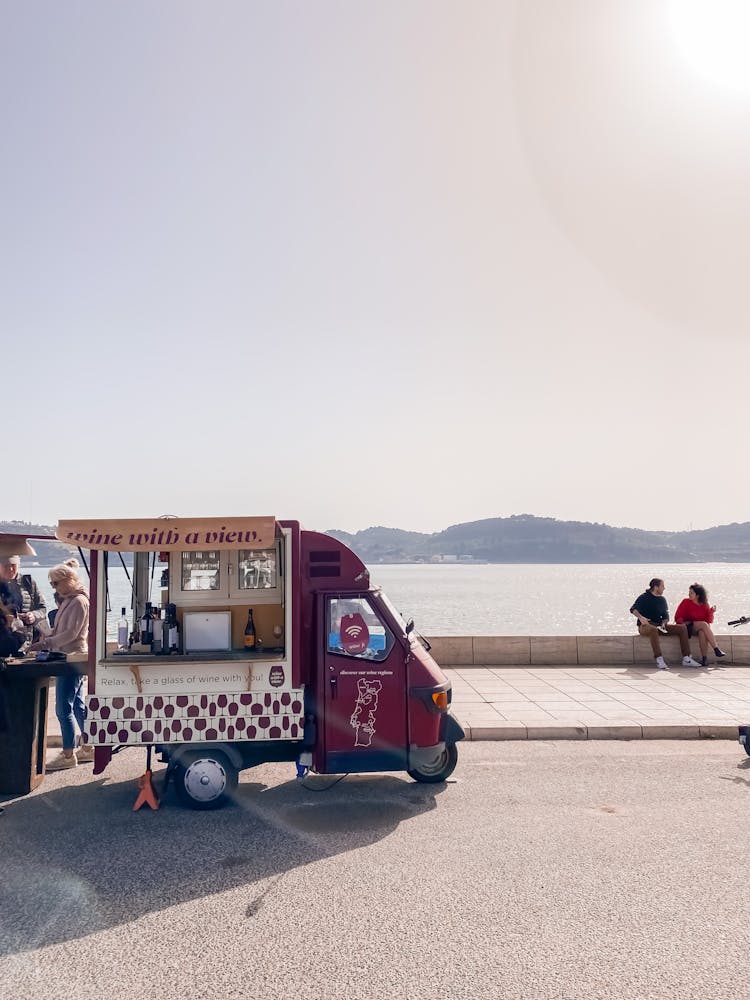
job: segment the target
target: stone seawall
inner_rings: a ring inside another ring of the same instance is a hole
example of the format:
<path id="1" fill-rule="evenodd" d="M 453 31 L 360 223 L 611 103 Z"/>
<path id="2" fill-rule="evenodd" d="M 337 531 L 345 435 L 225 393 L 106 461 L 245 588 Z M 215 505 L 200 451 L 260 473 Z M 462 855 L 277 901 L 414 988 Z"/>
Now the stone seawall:
<path id="1" fill-rule="evenodd" d="M 636 634 L 619 636 L 471 636 L 429 637 L 433 655 L 440 665 L 445 667 L 470 666 L 484 667 L 496 665 L 527 666 L 603 666 L 654 663 L 649 641 Z M 716 637 L 720 647 L 727 655 L 720 662 L 725 665 L 750 666 L 750 634 L 735 633 Z M 681 658 L 679 643 L 674 636 L 662 636 L 661 640 L 663 653 L 669 663 L 678 664 Z M 691 653 L 696 658 L 700 655 L 698 641 L 694 637 L 691 641 Z M 714 653 L 709 651 L 709 664 L 715 661 Z"/>

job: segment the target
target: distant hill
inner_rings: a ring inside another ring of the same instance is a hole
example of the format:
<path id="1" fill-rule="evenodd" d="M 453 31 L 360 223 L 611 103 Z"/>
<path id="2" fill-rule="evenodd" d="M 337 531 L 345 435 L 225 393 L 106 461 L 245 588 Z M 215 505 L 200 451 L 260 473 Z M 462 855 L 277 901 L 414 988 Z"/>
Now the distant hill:
<path id="1" fill-rule="evenodd" d="M 492 518 L 452 525 L 441 532 L 425 533 L 375 526 L 352 534 L 332 529 L 326 533 L 344 542 L 367 563 L 419 562 L 560 563 L 655 563 L 696 562 L 750 562 L 750 522 L 735 523 L 697 531 L 667 532 L 614 527 L 599 523 L 565 521 L 525 514 L 503 518 Z M 38 561 L 42 565 L 54 565 L 77 551 L 59 542 L 34 540 L 37 558 L 27 557 L 24 562 Z M 0 521 L 0 532 L 54 535 L 54 526 L 33 524 L 21 521 Z"/>
<path id="2" fill-rule="evenodd" d="M 367 563 L 408 562 L 477 561 L 495 563 L 665 563 L 688 562 L 750 562 L 750 522 L 730 524 L 697 531 L 670 532 L 620 528 L 598 523 L 567 521 L 522 514 L 504 518 L 493 518 L 453 525 L 440 532 L 428 534 L 381 527 L 372 527 L 353 534 L 330 529 L 327 533 L 343 541 Z"/>

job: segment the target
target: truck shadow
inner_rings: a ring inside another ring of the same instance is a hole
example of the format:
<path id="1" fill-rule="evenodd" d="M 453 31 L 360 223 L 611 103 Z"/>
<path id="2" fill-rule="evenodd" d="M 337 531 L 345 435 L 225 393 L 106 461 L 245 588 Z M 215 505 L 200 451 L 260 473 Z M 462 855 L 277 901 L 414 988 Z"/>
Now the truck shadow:
<path id="1" fill-rule="evenodd" d="M 0 855 L 0 956 L 36 949 L 105 930 L 191 900 L 242 886 L 257 887 L 244 903 L 244 916 L 253 919 L 287 872 L 310 863 L 376 843 L 405 822 L 435 808 L 444 785 L 420 785 L 392 775 L 354 775 L 334 784 L 335 778 L 316 775 L 306 781 L 308 788 L 293 780 L 271 785 L 245 780 L 239 785 L 234 803 L 219 811 L 202 813 L 178 807 L 171 789 L 164 800 L 164 808 L 131 812 L 137 790 L 133 779 L 112 784 L 102 778 L 9 802 L 0 820 L 3 846 Z M 157 786 L 161 790 L 163 771 L 154 773 Z"/>

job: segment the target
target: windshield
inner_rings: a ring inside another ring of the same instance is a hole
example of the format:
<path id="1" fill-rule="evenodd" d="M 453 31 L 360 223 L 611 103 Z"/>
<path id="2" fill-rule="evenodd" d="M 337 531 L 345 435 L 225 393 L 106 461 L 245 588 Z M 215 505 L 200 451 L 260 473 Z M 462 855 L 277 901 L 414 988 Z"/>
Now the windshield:
<path id="1" fill-rule="evenodd" d="M 380 600 L 387 608 L 403 631 L 406 634 L 406 621 L 401 613 L 396 608 L 384 592 L 380 589 L 377 593 Z"/>

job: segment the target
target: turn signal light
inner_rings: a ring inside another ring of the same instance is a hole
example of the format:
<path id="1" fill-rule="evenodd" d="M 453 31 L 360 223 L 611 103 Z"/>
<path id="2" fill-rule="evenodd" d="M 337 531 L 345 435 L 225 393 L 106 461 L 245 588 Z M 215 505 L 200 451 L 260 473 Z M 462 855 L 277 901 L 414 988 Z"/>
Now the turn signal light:
<path id="1" fill-rule="evenodd" d="M 431 696 L 435 705 L 439 711 L 447 711 L 448 707 L 448 695 L 446 691 L 442 691 L 440 692 L 433 692 Z"/>

